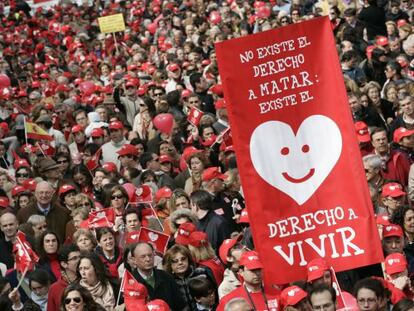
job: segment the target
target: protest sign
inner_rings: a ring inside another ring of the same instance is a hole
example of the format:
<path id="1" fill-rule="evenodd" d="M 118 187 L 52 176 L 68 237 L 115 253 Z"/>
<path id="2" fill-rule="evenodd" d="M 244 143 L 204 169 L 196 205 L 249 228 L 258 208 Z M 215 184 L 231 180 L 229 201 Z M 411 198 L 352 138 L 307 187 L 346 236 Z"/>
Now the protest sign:
<path id="1" fill-rule="evenodd" d="M 122 14 L 120 13 L 121 14 L 117 14 L 101 17 L 98 18 L 98 21 L 101 33 L 111 33 L 123 31 L 125 30 L 125 24 L 124 19 Z"/>
<path id="2" fill-rule="evenodd" d="M 220 75 L 223 83 L 239 170 L 244 191 L 254 240 L 257 249 L 265 266 L 265 280 L 274 284 L 283 284 L 305 277 L 307 262 L 322 256 L 338 271 L 380 262 L 382 258 L 380 241 L 375 226 L 372 206 L 358 147 L 341 71 L 328 17 L 312 20 L 249 36 L 217 43 L 216 48 Z"/>

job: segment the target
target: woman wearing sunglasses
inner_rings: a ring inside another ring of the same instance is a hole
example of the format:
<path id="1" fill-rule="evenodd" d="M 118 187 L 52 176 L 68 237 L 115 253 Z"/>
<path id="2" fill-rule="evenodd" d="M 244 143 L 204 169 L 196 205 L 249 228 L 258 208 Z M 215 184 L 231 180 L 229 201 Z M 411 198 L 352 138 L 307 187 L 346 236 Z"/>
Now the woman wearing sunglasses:
<path id="1" fill-rule="evenodd" d="M 64 291 L 62 297 L 61 306 L 61 310 L 66 311 L 104 311 L 105 309 L 100 305 L 96 303 L 90 293 L 85 288 L 80 285 L 75 283 L 68 286 Z"/>

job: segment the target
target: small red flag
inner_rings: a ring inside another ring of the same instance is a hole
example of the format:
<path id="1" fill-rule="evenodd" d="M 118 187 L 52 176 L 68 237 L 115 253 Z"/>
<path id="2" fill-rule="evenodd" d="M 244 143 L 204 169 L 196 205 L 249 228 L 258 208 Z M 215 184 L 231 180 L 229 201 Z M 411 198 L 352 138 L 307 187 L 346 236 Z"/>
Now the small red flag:
<path id="1" fill-rule="evenodd" d="M 137 306 L 139 308 L 145 306 L 146 300 L 148 296 L 148 292 L 146 287 L 142 284 L 138 282 L 128 270 L 125 270 L 121 291 L 123 291 L 124 295 L 124 299 L 125 305 L 127 311 L 137 310 Z"/>
<path id="2" fill-rule="evenodd" d="M 115 223 L 115 212 L 113 208 L 107 208 L 99 211 L 91 212 L 88 218 L 88 226 L 90 229 L 94 229 L 104 227 L 113 227 Z"/>
<path id="3" fill-rule="evenodd" d="M 30 245 L 26 240 L 26 236 L 23 232 L 19 231 L 16 236 L 16 240 L 13 246 L 13 251 L 15 254 L 15 266 L 16 270 L 22 273 L 33 270 L 35 264 L 39 261 L 39 257 L 37 255 L 32 249 Z"/>
<path id="4" fill-rule="evenodd" d="M 150 229 L 145 227 L 141 227 L 140 232 L 139 238 L 139 242 L 145 242 L 149 243 L 153 245 L 155 251 L 161 254 L 164 254 L 170 238 L 170 236 L 161 232 Z"/>

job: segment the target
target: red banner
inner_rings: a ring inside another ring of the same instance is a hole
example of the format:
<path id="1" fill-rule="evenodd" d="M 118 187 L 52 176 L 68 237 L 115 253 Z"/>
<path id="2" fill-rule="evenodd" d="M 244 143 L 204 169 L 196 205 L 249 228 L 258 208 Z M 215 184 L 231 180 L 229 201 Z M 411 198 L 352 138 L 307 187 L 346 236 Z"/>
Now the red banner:
<path id="1" fill-rule="evenodd" d="M 255 244 L 264 263 L 266 281 L 272 284 L 282 284 L 306 277 L 306 263 L 318 257 L 323 257 L 338 271 L 380 262 L 382 258 L 380 241 L 375 226 L 369 193 L 360 156 L 339 62 L 328 17 L 313 20 L 216 44 L 219 69 L 225 92 L 235 149 Z"/>

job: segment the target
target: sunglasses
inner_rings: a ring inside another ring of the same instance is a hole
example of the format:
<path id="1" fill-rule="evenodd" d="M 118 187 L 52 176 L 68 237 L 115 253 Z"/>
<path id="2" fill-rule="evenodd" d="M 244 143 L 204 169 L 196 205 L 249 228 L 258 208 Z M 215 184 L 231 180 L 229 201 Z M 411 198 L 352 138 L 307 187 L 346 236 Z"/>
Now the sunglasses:
<path id="1" fill-rule="evenodd" d="M 154 96 L 162 96 L 164 94 L 162 93 L 154 93 Z"/>
<path id="2" fill-rule="evenodd" d="M 56 164 L 64 164 L 69 162 L 66 160 L 61 160 L 56 162 L 58 163 Z"/>
<path id="3" fill-rule="evenodd" d="M 83 300 L 82 299 L 81 297 L 76 297 L 72 298 L 67 298 L 64 300 L 65 304 L 66 305 L 70 304 L 73 300 L 75 303 L 79 303 Z"/>
<path id="4" fill-rule="evenodd" d="M 113 200 L 117 199 L 121 199 L 125 197 L 122 195 L 114 195 L 110 198 Z"/>
<path id="5" fill-rule="evenodd" d="M 28 178 L 29 176 L 29 174 L 22 173 L 18 173 L 17 172 L 16 177 Z"/>

